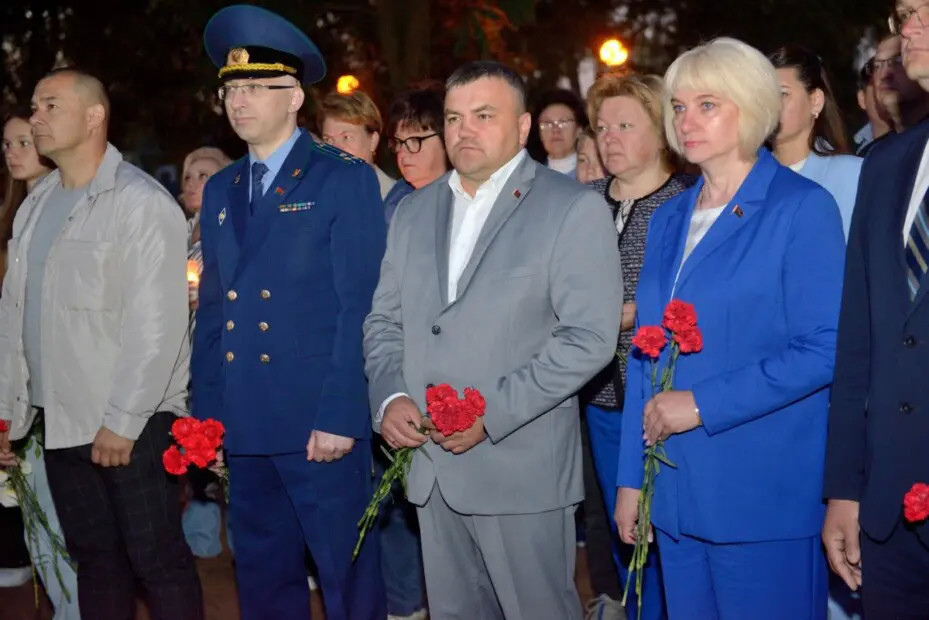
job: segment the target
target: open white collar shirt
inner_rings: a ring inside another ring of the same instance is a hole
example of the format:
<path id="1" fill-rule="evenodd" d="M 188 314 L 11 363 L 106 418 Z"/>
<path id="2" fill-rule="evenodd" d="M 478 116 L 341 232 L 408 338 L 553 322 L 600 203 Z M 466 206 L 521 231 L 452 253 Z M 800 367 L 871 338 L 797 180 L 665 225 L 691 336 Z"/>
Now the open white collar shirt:
<path id="1" fill-rule="evenodd" d="M 481 184 L 473 197 L 463 189 L 459 173 L 455 169 L 447 180 L 454 197 L 448 261 L 449 266 L 447 295 L 448 303 L 452 303 L 457 299 L 458 283 L 463 272 L 470 259 L 484 225 L 501 192 L 512 174 L 527 154 L 523 148 L 510 160 L 490 176 L 488 180 Z"/>

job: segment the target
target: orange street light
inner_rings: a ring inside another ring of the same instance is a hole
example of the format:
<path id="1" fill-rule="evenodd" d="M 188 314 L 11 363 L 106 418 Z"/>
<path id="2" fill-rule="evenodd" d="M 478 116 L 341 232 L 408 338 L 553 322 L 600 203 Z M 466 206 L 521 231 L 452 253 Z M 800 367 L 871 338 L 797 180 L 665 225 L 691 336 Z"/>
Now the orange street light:
<path id="1" fill-rule="evenodd" d="M 599 53 L 600 60 L 609 67 L 616 67 L 622 65 L 629 59 L 629 51 L 618 38 L 610 38 L 603 43 L 600 48 Z"/>
<path id="2" fill-rule="evenodd" d="M 341 75 L 337 81 L 336 89 L 338 93 L 345 95 L 351 94 L 354 91 L 359 88 L 360 84 L 359 80 L 353 75 Z"/>

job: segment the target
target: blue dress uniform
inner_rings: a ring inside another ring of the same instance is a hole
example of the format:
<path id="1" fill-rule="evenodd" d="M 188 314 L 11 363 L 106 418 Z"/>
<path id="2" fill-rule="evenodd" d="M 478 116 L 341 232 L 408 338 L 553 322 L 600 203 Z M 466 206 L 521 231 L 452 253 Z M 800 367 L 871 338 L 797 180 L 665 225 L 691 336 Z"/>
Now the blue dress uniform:
<path id="1" fill-rule="evenodd" d="M 385 244 L 385 225 L 376 176 L 371 166 L 331 146 L 317 144 L 307 132 L 299 130 L 266 160 L 272 172 L 253 182 L 249 155 L 213 176 L 205 187 L 201 219 L 203 265 L 192 362 L 193 413 L 199 418 L 218 418 L 227 428 L 225 444 L 230 468 L 232 524 L 236 545 L 238 589 L 243 618 L 306 618 L 309 610 L 305 560 L 307 546 L 317 567 L 329 620 L 385 618 L 386 610 L 375 531 L 353 564 L 352 551 L 358 533 L 356 525 L 371 495 L 371 431 L 363 366 L 362 323 L 370 308 Z M 272 13 L 249 5 L 222 9 L 208 24 L 205 39 L 209 53 L 228 80 L 259 76 L 269 67 L 312 82 L 326 72 L 315 46 L 292 25 Z M 306 446 L 313 429 L 356 439 L 349 454 L 331 463 L 307 462 Z"/>

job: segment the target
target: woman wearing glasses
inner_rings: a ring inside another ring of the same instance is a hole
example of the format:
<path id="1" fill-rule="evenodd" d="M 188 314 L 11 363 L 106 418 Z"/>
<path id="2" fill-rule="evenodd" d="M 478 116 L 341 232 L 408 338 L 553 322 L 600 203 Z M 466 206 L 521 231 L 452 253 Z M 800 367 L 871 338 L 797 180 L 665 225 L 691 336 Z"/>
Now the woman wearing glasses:
<path id="1" fill-rule="evenodd" d="M 848 235 L 852 212 L 854 208 L 862 159 L 848 154 L 850 147 L 841 114 L 821 59 L 809 49 L 796 45 L 788 45 L 779 49 L 769 57 L 776 70 L 780 86 L 782 105 L 778 131 L 772 141 L 773 153 L 781 164 L 818 183 L 831 193 L 839 207 L 846 239 Z"/>
<path id="2" fill-rule="evenodd" d="M 542 94 L 536 107 L 535 126 L 547 159 L 543 162 L 550 168 L 573 177 L 576 175 L 577 155 L 575 148 L 579 135 L 588 122 L 581 100 L 573 92 L 562 89 L 555 89 Z"/>
<path id="3" fill-rule="evenodd" d="M 443 118 L 443 97 L 440 85 L 412 88 L 400 94 L 390 107 L 387 124 L 388 148 L 396 156 L 398 168 L 403 178 L 394 186 L 385 199 L 385 217 L 389 222 L 402 199 L 411 192 L 434 181 L 446 172 L 449 166 L 442 134 Z"/>

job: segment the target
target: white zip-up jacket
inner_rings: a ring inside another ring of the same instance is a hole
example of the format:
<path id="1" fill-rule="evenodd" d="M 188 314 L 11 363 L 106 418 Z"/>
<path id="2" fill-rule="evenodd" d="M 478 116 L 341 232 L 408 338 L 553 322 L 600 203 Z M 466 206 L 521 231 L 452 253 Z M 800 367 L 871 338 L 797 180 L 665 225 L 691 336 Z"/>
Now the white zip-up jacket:
<path id="1" fill-rule="evenodd" d="M 153 179 L 126 161 L 115 147 L 109 144 L 97 173 L 74 208 L 47 256 L 42 293 L 40 352 L 45 419 L 45 448 L 54 449 L 90 444 L 102 425 L 125 438 L 137 439 L 151 414 L 160 410 L 186 416 L 186 395 L 189 369 L 188 302 L 186 275 L 187 235 L 184 214 L 170 195 Z M 61 183 L 59 171 L 52 172 L 35 187 L 17 212 L 8 251 L 8 267 L 0 300 L 0 418 L 11 422 L 11 439 L 23 438 L 31 426 L 35 411 L 29 401 L 27 365 L 23 345 L 24 306 L 29 245 L 37 220 L 53 190 Z"/>

